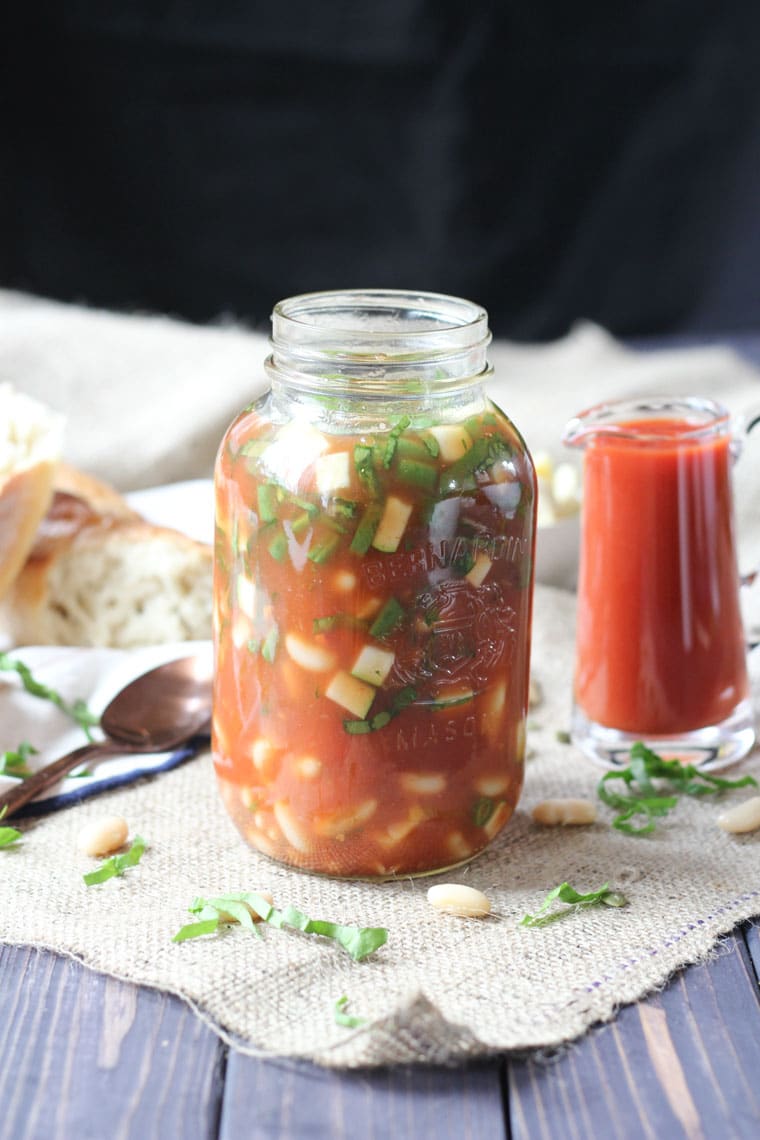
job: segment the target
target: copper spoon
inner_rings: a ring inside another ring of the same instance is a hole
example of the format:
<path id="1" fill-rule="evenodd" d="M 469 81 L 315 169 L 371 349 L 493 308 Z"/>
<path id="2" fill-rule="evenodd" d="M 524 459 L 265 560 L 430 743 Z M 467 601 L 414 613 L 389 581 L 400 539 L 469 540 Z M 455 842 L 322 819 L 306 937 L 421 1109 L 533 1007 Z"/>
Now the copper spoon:
<path id="1" fill-rule="evenodd" d="M 100 718 L 100 725 L 107 739 L 101 742 L 90 742 L 48 764 L 0 796 L 0 817 L 7 818 L 85 761 L 129 753 L 165 752 L 185 742 L 195 735 L 208 734 L 210 721 L 212 668 L 211 660 L 196 655 L 168 662 L 149 671 L 126 685 L 110 702 Z"/>

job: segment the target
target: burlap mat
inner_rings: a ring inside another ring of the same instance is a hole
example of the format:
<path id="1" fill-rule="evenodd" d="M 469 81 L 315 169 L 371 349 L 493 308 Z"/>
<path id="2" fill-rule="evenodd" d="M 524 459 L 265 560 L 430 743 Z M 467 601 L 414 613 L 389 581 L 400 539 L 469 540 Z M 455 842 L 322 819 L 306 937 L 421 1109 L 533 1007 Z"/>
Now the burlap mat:
<path id="1" fill-rule="evenodd" d="M 491 850 L 454 877 L 488 892 L 496 915 L 484 921 L 441 916 L 426 902 L 427 879 L 380 884 L 332 881 L 283 869 L 246 849 L 221 807 L 207 753 L 169 774 L 23 825 L 23 844 L 0 852 L 0 939 L 74 955 L 94 969 L 181 995 L 215 1028 L 245 1048 L 344 1068 L 398 1062 L 454 1062 L 496 1051 L 557 1046 L 663 983 L 674 970 L 709 953 L 719 935 L 760 910 L 759 834 L 733 838 L 715 826 L 720 805 L 710 799 L 682 802 L 648 839 L 631 838 L 611 829 L 607 808 L 591 828 L 541 830 L 529 820 L 530 807 L 550 795 L 593 796 L 600 771 L 556 737 L 568 721 L 574 598 L 565 592 L 537 589 L 533 672 L 544 689 L 544 701 L 531 717 L 526 785 L 518 813 Z M 389 928 L 388 944 L 360 964 L 325 939 L 268 928 L 260 940 L 239 928 L 182 945 L 171 942 L 195 896 L 269 887 L 278 906 L 293 905 L 315 918 Z M 74 838 L 85 820 L 108 811 L 121 812 L 150 845 L 141 863 L 119 879 L 88 889 L 81 878 L 92 862 L 76 852 Z M 565 879 L 579 890 L 597 889 L 605 880 L 626 892 L 629 907 L 588 909 L 539 929 L 519 926 L 521 916 L 538 908 L 545 892 Z M 358 1030 L 335 1024 L 333 1006 L 345 994 L 350 1012 L 368 1019 Z M 741 769 L 760 777 L 758 753 Z M 760 694 L 760 663 L 755 662 L 755 703 Z M 727 793 L 733 802 L 749 792 Z"/>

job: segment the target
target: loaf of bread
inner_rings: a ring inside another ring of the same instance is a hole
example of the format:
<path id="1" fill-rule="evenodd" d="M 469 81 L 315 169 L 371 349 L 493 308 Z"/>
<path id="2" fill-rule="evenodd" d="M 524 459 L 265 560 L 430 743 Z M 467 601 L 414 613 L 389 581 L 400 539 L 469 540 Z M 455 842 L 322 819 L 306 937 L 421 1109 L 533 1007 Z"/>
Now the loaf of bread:
<path id="1" fill-rule="evenodd" d="M 64 418 L 41 403 L 15 390 L 11 384 L 0 384 L 0 599 L 4 596 L 24 563 L 35 540 L 36 531 L 51 501 L 54 475 L 61 451 Z"/>
<path id="2" fill-rule="evenodd" d="M 15 645 L 44 644 L 127 648 L 173 641 L 204 639 L 211 637 L 211 548 L 173 529 L 156 526 L 141 518 L 113 488 L 61 463 L 56 474 L 52 503 L 37 531 L 34 546 L 2 603 L 4 630 Z"/>

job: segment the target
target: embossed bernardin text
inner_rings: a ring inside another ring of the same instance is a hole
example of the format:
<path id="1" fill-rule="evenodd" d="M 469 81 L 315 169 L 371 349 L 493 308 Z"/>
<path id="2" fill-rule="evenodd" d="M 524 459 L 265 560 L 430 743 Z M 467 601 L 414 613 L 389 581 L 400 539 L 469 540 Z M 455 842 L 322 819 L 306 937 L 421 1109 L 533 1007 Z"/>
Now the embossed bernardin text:
<path id="1" fill-rule="evenodd" d="M 369 588 L 377 589 L 419 573 L 430 573 L 455 566 L 472 553 L 483 553 L 493 562 L 509 562 L 516 563 L 529 553 L 530 543 L 528 537 L 509 535 L 495 536 L 479 536 L 473 540 L 461 538 L 446 539 L 407 551 L 399 551 L 391 557 L 380 559 L 366 558 L 362 565 L 362 571 Z"/>

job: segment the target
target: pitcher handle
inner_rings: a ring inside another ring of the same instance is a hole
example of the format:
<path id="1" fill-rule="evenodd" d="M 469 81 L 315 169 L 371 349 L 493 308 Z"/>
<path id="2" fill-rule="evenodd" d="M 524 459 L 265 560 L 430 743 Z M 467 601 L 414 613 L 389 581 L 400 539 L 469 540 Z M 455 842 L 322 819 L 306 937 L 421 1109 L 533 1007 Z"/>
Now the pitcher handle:
<path id="1" fill-rule="evenodd" d="M 737 424 L 736 438 L 739 445 L 735 454 L 735 459 L 740 455 L 743 439 L 750 435 L 760 424 L 760 405 L 750 409 L 741 416 Z M 755 566 L 740 576 L 740 587 L 749 588 L 753 586 L 760 575 L 760 566 Z M 747 644 L 750 651 L 756 649 L 760 644 L 760 626 L 747 631 Z"/>

